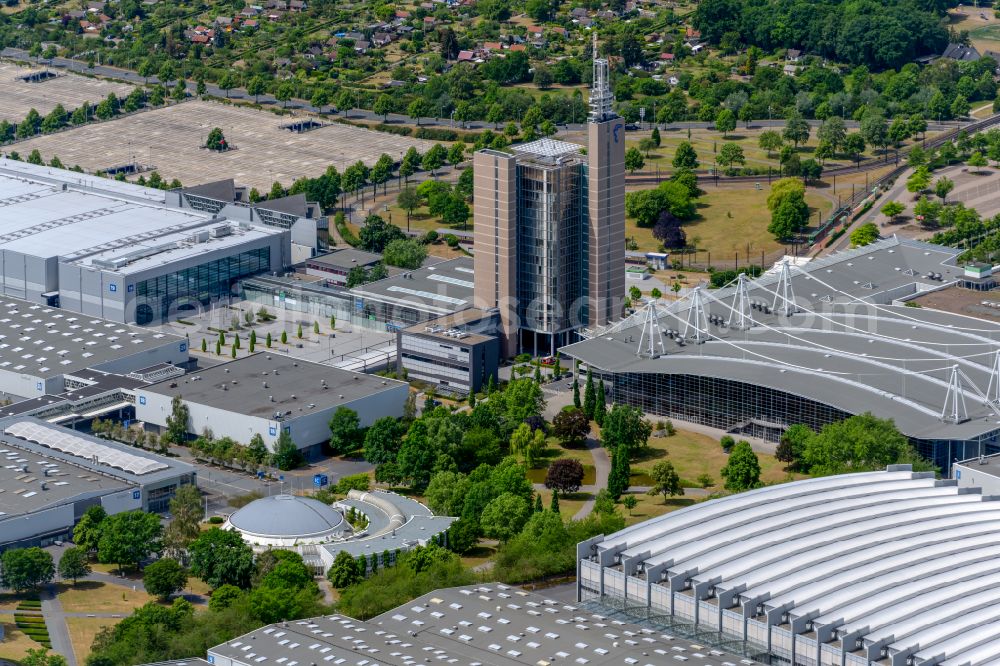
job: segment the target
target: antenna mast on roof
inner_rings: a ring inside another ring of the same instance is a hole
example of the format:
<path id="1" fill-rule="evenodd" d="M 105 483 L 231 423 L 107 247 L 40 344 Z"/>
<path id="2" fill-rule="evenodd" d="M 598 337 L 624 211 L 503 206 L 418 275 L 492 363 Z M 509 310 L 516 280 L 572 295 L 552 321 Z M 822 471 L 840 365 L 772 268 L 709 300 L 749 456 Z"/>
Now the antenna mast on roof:
<path id="1" fill-rule="evenodd" d="M 737 278 L 736 292 L 734 296 L 733 305 L 727 324 L 729 328 L 740 330 L 747 330 L 752 327 L 754 323 L 751 311 L 751 302 L 748 294 L 749 288 L 749 281 L 745 273 L 740 273 Z"/>
<path id="2" fill-rule="evenodd" d="M 694 329 L 693 339 L 698 343 L 702 343 L 709 338 L 707 317 L 704 307 L 704 299 L 701 285 L 697 285 L 692 291 L 689 297 L 688 310 L 688 314 L 683 333 L 683 338 L 688 338 L 690 330 Z"/>
<path id="3" fill-rule="evenodd" d="M 951 423 L 960 423 L 968 420 L 968 414 L 966 408 L 963 388 L 957 364 L 952 366 L 949 382 L 944 404 L 940 418 L 944 421 Z"/>
<path id="4" fill-rule="evenodd" d="M 797 311 L 794 299 L 794 293 L 790 278 L 789 262 L 787 258 L 782 261 L 779 275 L 779 279 L 772 307 L 773 311 L 778 312 L 778 304 L 780 299 L 783 303 L 780 312 L 785 316 L 790 316 Z"/>
<path id="5" fill-rule="evenodd" d="M 656 305 L 655 299 L 648 302 L 645 312 L 637 353 L 638 356 L 646 356 L 652 358 L 656 358 L 661 354 L 665 354 L 666 350 L 663 341 L 663 333 L 659 323 L 659 315 Z M 659 345 L 659 351 L 655 348 Z"/>
<path id="6" fill-rule="evenodd" d="M 589 100 L 590 111 L 589 116 L 589 122 L 597 123 L 617 117 L 612 108 L 614 97 L 610 89 L 608 60 L 598 57 L 597 37 L 596 30 L 593 34 L 593 74 Z"/>

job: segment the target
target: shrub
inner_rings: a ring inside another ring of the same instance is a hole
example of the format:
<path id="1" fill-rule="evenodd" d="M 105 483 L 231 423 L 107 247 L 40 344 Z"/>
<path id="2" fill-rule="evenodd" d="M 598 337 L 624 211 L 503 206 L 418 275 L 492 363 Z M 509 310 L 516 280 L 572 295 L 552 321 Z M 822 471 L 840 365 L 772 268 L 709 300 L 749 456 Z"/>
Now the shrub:
<path id="1" fill-rule="evenodd" d="M 221 524 L 225 521 L 224 520 L 221 516 L 213 516 L 209 518 L 208 522 L 211 524 L 218 525 L 216 524 Z"/>
<path id="2" fill-rule="evenodd" d="M 410 136 L 413 132 L 412 128 L 404 126 L 389 125 L 381 123 L 372 126 L 372 129 L 388 133 L 404 136 Z"/>
<path id="3" fill-rule="evenodd" d="M 457 141 L 459 137 L 458 133 L 452 130 L 436 128 L 420 127 L 413 133 L 414 138 L 438 141 Z"/>
<path id="4" fill-rule="evenodd" d="M 345 494 L 351 490 L 356 490 L 365 491 L 369 490 L 370 484 L 370 478 L 366 473 L 359 474 L 342 477 L 338 482 L 336 488 L 336 493 Z"/>

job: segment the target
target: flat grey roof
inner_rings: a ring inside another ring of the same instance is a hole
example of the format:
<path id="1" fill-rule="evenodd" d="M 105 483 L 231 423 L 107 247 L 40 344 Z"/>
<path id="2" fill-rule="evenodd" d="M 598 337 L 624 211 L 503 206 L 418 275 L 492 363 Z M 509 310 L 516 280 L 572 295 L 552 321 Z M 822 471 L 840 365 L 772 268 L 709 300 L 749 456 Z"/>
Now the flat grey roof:
<path id="1" fill-rule="evenodd" d="M 860 250 L 848 251 L 789 270 L 799 312 L 789 317 L 750 310 L 757 324 L 747 332 L 710 322 L 707 341 L 697 345 L 687 324 L 692 310 L 686 301 L 659 308 L 658 325 L 669 333 L 657 336 L 657 358 L 638 355 L 643 329 L 638 315 L 616 327 L 595 331 L 593 338 L 562 348 L 564 353 L 601 370 L 618 373 L 698 375 L 740 381 L 807 397 L 854 414 L 870 411 L 883 418 L 893 418 L 900 429 L 911 437 L 930 439 L 966 439 L 1000 428 L 1000 415 L 982 399 L 990 385 L 991 370 L 1000 347 L 1000 324 L 934 310 L 888 305 L 895 298 L 949 284 L 963 272 L 954 262 L 958 250 L 891 238 Z M 968 419 L 958 424 L 941 420 L 953 365 L 961 370 Z M 728 320 L 734 309 L 735 289 L 704 291 L 706 316 Z M 768 275 L 750 284 L 749 298 L 772 308 L 778 287 L 778 276 Z M 942 280 L 923 277 L 931 273 L 941 273 Z M 683 345 L 675 340 L 689 332 Z"/>
<path id="2" fill-rule="evenodd" d="M 474 281 L 473 258 L 460 257 L 420 268 L 351 289 L 351 293 L 362 299 L 371 299 L 395 305 L 414 307 L 439 315 L 444 315 L 471 307 L 473 303 Z"/>
<path id="3" fill-rule="evenodd" d="M 974 472 L 979 472 L 1000 478 L 1000 453 L 991 455 L 958 461 L 954 463 L 970 469 Z"/>
<path id="4" fill-rule="evenodd" d="M 0 295 L 0 370 L 44 378 L 74 373 L 124 357 L 160 348 L 166 345 L 186 343 L 185 339 L 179 336 L 111 321 L 6 296 Z"/>
<path id="5" fill-rule="evenodd" d="M 280 234 L 283 230 L 262 228 L 240 229 L 235 224 L 233 235 L 211 239 L 208 243 L 190 244 L 186 242 L 195 231 L 206 231 L 223 223 L 207 214 L 185 209 L 167 207 L 163 191 L 64 170 L 0 158 L 0 204 L 5 212 L 0 218 L 0 248 L 42 258 L 52 258 L 89 265 L 96 259 L 113 260 L 142 250 L 149 255 L 114 270 L 123 274 L 203 252 L 209 247 L 230 247 L 254 239 Z"/>
<path id="6" fill-rule="evenodd" d="M 127 488 L 154 483 L 195 472 L 194 467 L 186 463 L 154 454 L 140 449 L 49 424 L 37 418 L 16 416 L 0 419 L 0 538 L 3 532 L 1 521 L 88 496 L 101 496 Z M 46 430 L 55 438 L 71 436 L 140 460 L 164 466 L 145 474 L 134 474 L 119 468 L 93 462 L 90 458 L 70 454 L 9 433 L 8 429 L 17 429 L 25 424 Z M 41 489 L 41 482 L 46 482 L 46 490 Z M 28 472 L 22 471 L 22 465 L 27 465 Z"/>
<path id="7" fill-rule="evenodd" d="M 274 666 L 278 664 L 337 664 L 338 660 L 404 666 L 431 661 L 462 666 L 534 666 L 546 663 L 572 663 L 592 666 L 664 664 L 673 663 L 678 655 L 706 666 L 733 666 L 751 661 L 633 625 L 500 583 L 436 590 L 364 623 L 338 614 L 267 626 L 210 649 L 209 654 L 227 657 L 247 666 Z"/>
<path id="8" fill-rule="evenodd" d="M 465 310 L 433 319 L 404 329 L 404 333 L 408 333 L 441 339 L 450 342 L 463 342 L 467 344 L 479 344 L 497 337 L 493 335 L 477 332 L 477 324 L 485 319 L 490 318 L 490 314 L 479 308 L 470 308 Z M 457 331 L 465 337 L 458 337 L 453 333 Z"/>
<path id="9" fill-rule="evenodd" d="M 311 264 L 327 266 L 349 270 L 356 266 L 365 266 L 382 261 L 382 255 L 352 248 L 350 249 L 344 249 L 313 257 L 306 260 L 307 265 Z"/>
<path id="10" fill-rule="evenodd" d="M 179 395 L 186 401 L 245 415 L 267 418 L 279 411 L 292 413 L 285 415 L 286 420 L 347 404 L 358 399 L 406 385 L 398 381 L 305 361 L 272 352 L 259 352 L 252 355 L 138 389 L 137 394 L 152 393 L 173 397 Z"/>

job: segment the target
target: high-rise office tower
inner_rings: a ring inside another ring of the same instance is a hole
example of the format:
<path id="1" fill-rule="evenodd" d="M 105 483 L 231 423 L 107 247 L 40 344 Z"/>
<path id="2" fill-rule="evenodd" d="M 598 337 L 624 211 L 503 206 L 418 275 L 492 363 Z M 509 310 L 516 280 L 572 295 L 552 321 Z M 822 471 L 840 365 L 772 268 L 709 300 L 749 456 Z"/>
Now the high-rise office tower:
<path id="1" fill-rule="evenodd" d="M 589 264 L 589 325 L 595 326 L 603 325 L 619 316 L 625 296 L 625 169 L 624 165 L 625 145 L 624 121 L 614 113 L 612 106 L 614 99 L 610 89 L 607 60 L 598 57 L 595 33 L 594 46 L 593 79 L 590 97 L 590 114 L 588 120 L 588 164 L 587 213 L 589 229 L 589 246 L 587 259 Z"/>
<path id="2" fill-rule="evenodd" d="M 607 61 L 597 57 L 595 45 L 594 76 L 590 99 L 587 155 L 575 144 L 547 138 L 511 147 L 512 153 L 488 149 L 479 151 L 474 156 L 475 295 L 478 306 L 499 308 L 506 357 L 522 351 L 550 354 L 563 345 L 576 341 L 578 329 L 605 324 L 619 316 L 625 294 L 624 253 L 624 122 L 613 113 Z"/>

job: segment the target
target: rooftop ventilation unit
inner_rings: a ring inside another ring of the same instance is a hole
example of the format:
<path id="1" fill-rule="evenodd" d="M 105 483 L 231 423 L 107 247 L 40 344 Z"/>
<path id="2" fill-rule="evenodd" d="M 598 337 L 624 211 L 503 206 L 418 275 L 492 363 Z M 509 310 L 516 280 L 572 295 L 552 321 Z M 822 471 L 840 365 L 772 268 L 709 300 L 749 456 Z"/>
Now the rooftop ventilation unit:
<path id="1" fill-rule="evenodd" d="M 220 238 L 228 236 L 232 234 L 232 229 L 231 225 L 227 224 L 224 224 L 213 227 L 211 231 L 211 236 L 214 238 Z"/>

